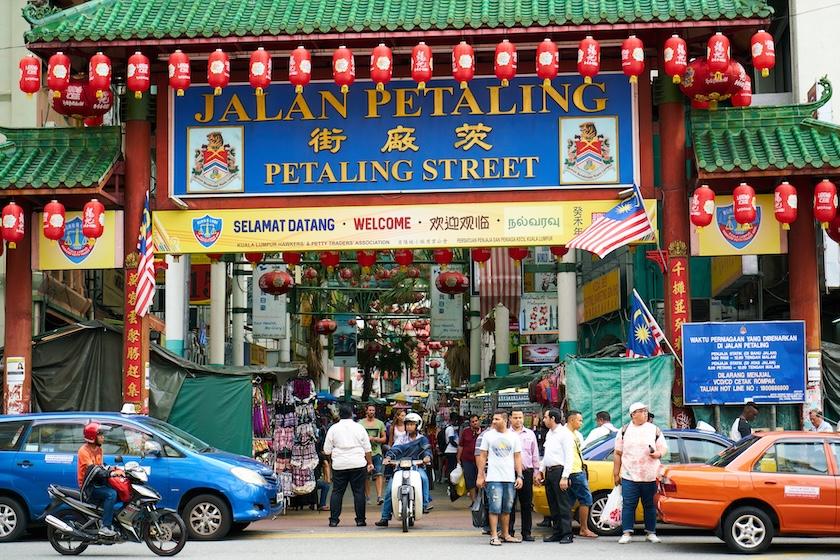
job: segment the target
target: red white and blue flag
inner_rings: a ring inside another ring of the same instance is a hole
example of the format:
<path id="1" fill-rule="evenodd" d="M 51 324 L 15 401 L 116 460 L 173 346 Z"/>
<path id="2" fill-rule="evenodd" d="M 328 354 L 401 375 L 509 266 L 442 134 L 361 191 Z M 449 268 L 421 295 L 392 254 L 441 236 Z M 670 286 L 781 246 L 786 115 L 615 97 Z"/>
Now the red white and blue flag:
<path id="1" fill-rule="evenodd" d="M 665 338 L 655 318 L 651 315 L 634 288 L 631 309 L 630 333 L 628 333 L 626 354 L 628 358 L 657 356 L 663 353 L 661 344 Z"/>
<path id="2" fill-rule="evenodd" d="M 614 250 L 654 233 L 651 221 L 646 212 L 643 199 L 638 188 L 634 184 L 634 193 L 630 198 L 621 202 L 604 214 L 595 218 L 590 226 L 577 235 L 566 245 L 570 248 L 577 248 L 594 253 L 603 258 Z"/>
<path id="3" fill-rule="evenodd" d="M 138 269 L 138 283 L 136 287 L 137 298 L 135 305 L 135 310 L 140 317 L 145 316 L 150 308 L 155 294 L 155 278 L 154 255 L 155 249 L 152 234 L 152 227 L 149 200 L 149 194 L 147 191 L 142 217 L 137 248 L 140 258 Z"/>

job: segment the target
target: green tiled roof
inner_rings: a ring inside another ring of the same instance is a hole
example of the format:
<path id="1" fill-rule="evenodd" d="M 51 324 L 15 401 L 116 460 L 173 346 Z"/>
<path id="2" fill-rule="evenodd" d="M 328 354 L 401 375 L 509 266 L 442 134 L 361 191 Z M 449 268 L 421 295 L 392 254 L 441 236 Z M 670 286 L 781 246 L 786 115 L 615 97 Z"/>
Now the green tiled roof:
<path id="1" fill-rule="evenodd" d="M 52 128 L 20 129 L 0 128 L 0 189 L 99 187 L 121 154 L 121 132 L 119 127 L 95 127 L 91 128 Z"/>
<path id="2" fill-rule="evenodd" d="M 311 34 L 320 33 L 417 31 L 567 25 L 622 24 L 646 22 L 688 22 L 770 17 L 772 9 L 766 0 L 90 0 L 84 4 L 53 14 L 24 9 L 24 14 L 34 27 L 26 36 L 27 42 L 143 39 Z"/>
<path id="3" fill-rule="evenodd" d="M 821 99 L 813 103 L 787 106 L 773 106 L 738 108 L 723 108 L 715 111 L 695 110 L 691 112 L 692 135 L 696 164 L 700 173 L 796 169 L 823 169 L 840 167 L 840 127 L 813 118 L 814 112 L 828 101 L 832 94 L 831 83 L 824 77 L 819 81 L 824 90 Z"/>

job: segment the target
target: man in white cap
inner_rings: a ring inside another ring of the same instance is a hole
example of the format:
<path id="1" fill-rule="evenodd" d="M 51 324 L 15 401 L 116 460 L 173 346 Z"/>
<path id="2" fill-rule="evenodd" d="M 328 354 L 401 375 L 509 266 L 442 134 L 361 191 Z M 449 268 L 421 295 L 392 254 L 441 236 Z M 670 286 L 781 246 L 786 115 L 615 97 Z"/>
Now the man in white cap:
<path id="1" fill-rule="evenodd" d="M 660 430 L 648 420 L 648 407 L 640 402 L 634 402 L 629 409 L 631 420 L 616 436 L 613 473 L 615 485 L 621 485 L 623 499 L 622 516 L 622 524 L 623 534 L 618 542 L 622 544 L 631 543 L 637 505 L 640 499 L 643 505 L 646 539 L 654 544 L 662 541 L 656 536 L 656 512 L 654 502 L 656 490 L 656 481 L 660 467 L 660 458 L 668 453 L 667 443 Z"/>

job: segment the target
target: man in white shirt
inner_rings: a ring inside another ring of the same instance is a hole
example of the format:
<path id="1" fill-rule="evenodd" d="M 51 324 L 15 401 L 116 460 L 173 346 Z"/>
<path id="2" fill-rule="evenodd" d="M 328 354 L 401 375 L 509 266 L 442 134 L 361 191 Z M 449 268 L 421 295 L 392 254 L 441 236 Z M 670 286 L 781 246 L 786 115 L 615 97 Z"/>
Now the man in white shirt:
<path id="1" fill-rule="evenodd" d="M 610 434 L 619 431 L 611 422 L 611 417 L 608 411 L 600 411 L 596 413 L 596 423 L 597 427 L 590 431 L 583 443 L 582 449 L 589 445 L 593 441 Z"/>
<path id="2" fill-rule="evenodd" d="M 457 455 L 459 443 L 459 427 L 460 419 L 457 415 L 453 415 L 451 419 L 451 424 L 445 428 L 445 436 L 447 445 L 444 451 L 444 455 L 446 463 L 445 474 L 447 482 L 451 473 L 457 465 Z"/>
<path id="3" fill-rule="evenodd" d="M 562 544 L 567 544 L 573 541 L 570 495 L 568 491 L 570 487 L 569 479 L 572 471 L 575 450 L 571 432 L 561 425 L 562 413 L 556 407 L 545 411 L 543 421 L 548 430 L 544 447 L 544 453 L 539 473 L 535 475 L 535 480 L 538 484 L 544 481 L 546 486 L 546 494 L 552 518 L 554 531 L 552 535 L 543 538 L 544 542 L 558 542 Z"/>
<path id="4" fill-rule="evenodd" d="M 333 484 L 330 506 L 330 514 L 329 527 L 338 526 L 345 491 L 349 482 L 354 497 L 355 519 L 357 526 L 366 526 L 366 521 L 364 484 L 367 474 L 373 471 L 370 439 L 365 429 L 352 420 L 353 410 L 350 404 L 341 404 L 339 422 L 330 427 L 326 435 L 324 446 L 324 454 L 330 458 L 332 464 Z"/>
<path id="5" fill-rule="evenodd" d="M 733 441 L 737 441 L 752 434 L 752 423 L 758 415 L 758 407 L 753 403 L 749 402 L 745 404 L 741 415 L 735 419 L 731 427 L 729 436 Z"/>
<path id="6" fill-rule="evenodd" d="M 809 419 L 813 427 L 813 428 L 808 431 L 821 432 L 832 432 L 834 431 L 830 423 L 824 420 L 823 415 L 821 411 L 816 409 L 812 409 L 809 413 Z"/>
<path id="7" fill-rule="evenodd" d="M 492 428 L 482 435 L 480 447 L 481 453 L 477 459 L 477 468 L 478 472 L 477 487 L 486 489 L 491 537 L 490 544 L 498 547 L 504 542 L 519 544 L 522 540 L 509 534 L 509 520 L 515 496 L 515 491 L 521 489 L 523 482 L 523 471 L 521 457 L 521 442 L 519 436 L 508 428 L 508 415 L 506 411 L 498 410 L 493 415 Z M 502 536 L 500 540 L 497 529 L 501 525 Z M 486 464 L 488 472 L 483 472 Z"/>

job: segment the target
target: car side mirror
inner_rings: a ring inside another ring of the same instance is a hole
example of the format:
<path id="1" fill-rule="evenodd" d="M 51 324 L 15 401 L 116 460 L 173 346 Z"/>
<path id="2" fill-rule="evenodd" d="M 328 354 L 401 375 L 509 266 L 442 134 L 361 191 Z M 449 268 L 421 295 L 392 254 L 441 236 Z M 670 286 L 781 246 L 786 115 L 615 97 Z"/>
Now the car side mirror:
<path id="1" fill-rule="evenodd" d="M 115 459 L 115 463 L 121 464 L 124 460 L 122 455 L 116 455 L 114 461 Z"/>
<path id="2" fill-rule="evenodd" d="M 149 456 L 160 457 L 162 453 L 162 446 L 156 441 L 150 441 L 145 441 L 144 450 L 144 454 Z"/>

